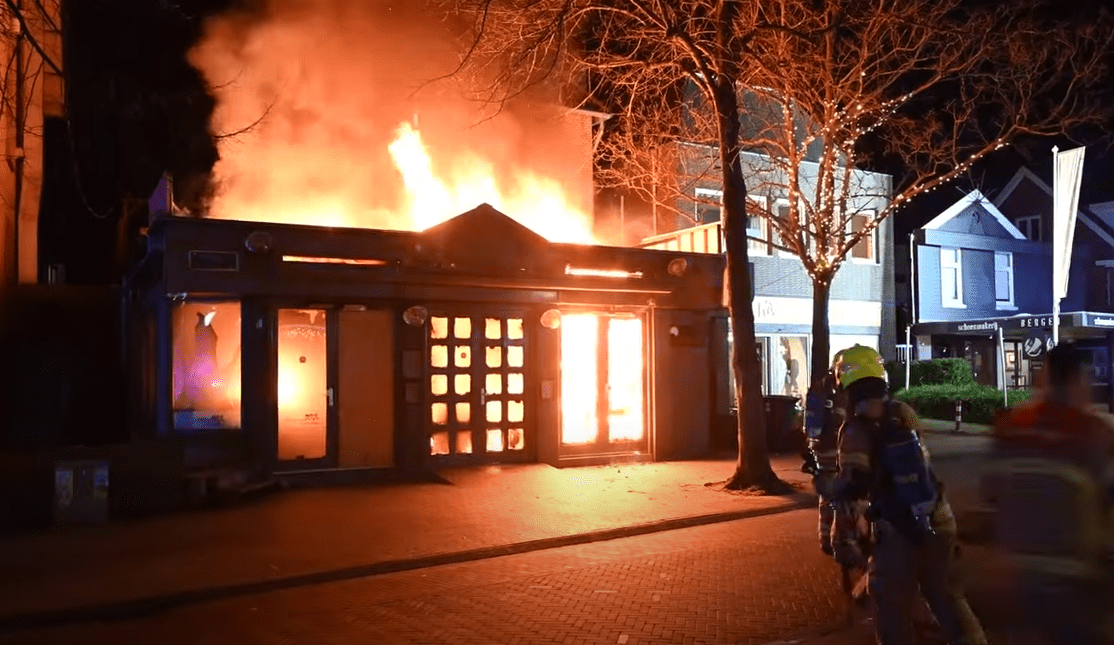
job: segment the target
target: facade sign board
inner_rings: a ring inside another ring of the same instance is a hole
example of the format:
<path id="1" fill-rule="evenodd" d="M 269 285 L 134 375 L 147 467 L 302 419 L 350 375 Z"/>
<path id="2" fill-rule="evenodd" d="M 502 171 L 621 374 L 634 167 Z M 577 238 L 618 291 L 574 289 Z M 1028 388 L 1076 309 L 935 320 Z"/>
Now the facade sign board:
<path id="1" fill-rule="evenodd" d="M 1052 315 L 1027 315 L 1007 318 L 942 322 L 924 322 L 913 326 L 913 332 L 919 335 L 946 334 L 994 335 L 999 329 L 1007 333 L 1020 330 L 1051 330 L 1053 319 Z M 1087 326 L 1114 327 L 1114 315 L 1097 316 L 1080 313 L 1069 313 L 1060 315 L 1060 326 L 1065 327 L 1083 327 Z"/>

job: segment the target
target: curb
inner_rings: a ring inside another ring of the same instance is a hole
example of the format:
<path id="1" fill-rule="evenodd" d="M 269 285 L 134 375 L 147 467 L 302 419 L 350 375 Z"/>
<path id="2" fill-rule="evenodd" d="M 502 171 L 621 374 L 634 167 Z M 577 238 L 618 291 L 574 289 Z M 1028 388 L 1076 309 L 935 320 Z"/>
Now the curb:
<path id="1" fill-rule="evenodd" d="M 139 599 L 76 607 L 68 609 L 40 611 L 0 616 L 0 634 L 95 622 L 123 621 L 144 618 L 188 606 L 286 590 L 306 586 L 332 583 L 368 577 L 578 545 L 779 514 L 796 510 L 815 509 L 817 497 L 806 492 L 784 496 L 792 501 L 767 508 L 726 512 L 662 520 L 577 534 L 525 541 L 504 545 L 400 559 L 250 583 L 244 583 L 157 595 Z"/>

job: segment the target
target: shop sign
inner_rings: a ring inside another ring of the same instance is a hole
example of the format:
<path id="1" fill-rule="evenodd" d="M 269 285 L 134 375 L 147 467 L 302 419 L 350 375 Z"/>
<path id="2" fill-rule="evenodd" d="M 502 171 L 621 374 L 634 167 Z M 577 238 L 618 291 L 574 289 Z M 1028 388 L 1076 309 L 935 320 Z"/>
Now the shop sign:
<path id="1" fill-rule="evenodd" d="M 812 299 L 774 296 L 755 296 L 752 303 L 756 322 L 763 323 L 810 326 L 812 322 Z M 872 301 L 831 300 L 829 304 L 829 325 L 836 326 L 881 327 L 881 302 Z"/>
<path id="2" fill-rule="evenodd" d="M 974 331 L 997 331 L 999 327 L 998 323 L 996 321 L 992 322 L 984 322 L 962 323 L 957 326 L 957 331 L 965 332 Z"/>
<path id="3" fill-rule="evenodd" d="M 1053 316 L 1042 316 L 1040 317 L 1034 317 L 1022 318 L 1018 320 L 1019 326 L 1021 328 L 1036 328 L 1051 327 L 1053 323 Z"/>
<path id="4" fill-rule="evenodd" d="M 1030 333 L 1022 344 L 1022 350 L 1027 358 L 1032 359 L 1040 358 L 1045 353 L 1053 347 L 1053 341 L 1050 335 L 1041 331 L 1035 331 Z"/>
<path id="5" fill-rule="evenodd" d="M 1091 320 L 1091 324 L 1095 326 L 1104 327 L 1114 327 L 1114 317 L 1096 317 Z"/>

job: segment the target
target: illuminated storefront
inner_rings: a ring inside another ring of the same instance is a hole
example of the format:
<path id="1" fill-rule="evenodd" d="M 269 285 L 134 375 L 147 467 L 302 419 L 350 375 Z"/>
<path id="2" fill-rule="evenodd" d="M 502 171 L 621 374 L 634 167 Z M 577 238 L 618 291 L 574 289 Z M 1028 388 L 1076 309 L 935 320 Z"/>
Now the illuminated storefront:
<path id="1" fill-rule="evenodd" d="M 157 220 L 149 230 L 150 252 L 138 271 L 127 307 L 133 387 L 133 437 L 174 438 L 182 447 L 187 470 L 239 463 L 278 473 L 381 469 L 426 470 L 443 466 L 528 461 L 567 465 L 604 462 L 616 458 L 661 459 L 702 456 L 709 450 L 716 319 L 721 319 L 723 257 L 637 249 L 551 243 L 485 205 L 421 233 L 343 229 L 175 218 Z"/>

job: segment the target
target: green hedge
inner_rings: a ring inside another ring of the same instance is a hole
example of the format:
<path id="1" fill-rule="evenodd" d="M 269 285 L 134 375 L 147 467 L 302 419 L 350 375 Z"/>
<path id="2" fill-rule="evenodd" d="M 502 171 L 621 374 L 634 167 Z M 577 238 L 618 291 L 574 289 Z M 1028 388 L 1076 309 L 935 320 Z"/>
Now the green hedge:
<path id="1" fill-rule="evenodd" d="M 915 409 L 920 416 L 934 419 L 953 420 L 955 415 L 955 400 L 964 400 L 963 415 L 964 421 L 972 423 L 989 424 L 993 421 L 995 411 L 1003 407 L 1003 398 L 1001 390 L 986 386 L 974 384 L 966 385 L 922 385 L 900 390 L 894 394 L 895 398 L 908 404 Z M 1017 390 L 1008 392 L 1008 400 L 1011 407 L 1028 400 L 1031 394 L 1028 390 Z"/>
<path id="2" fill-rule="evenodd" d="M 942 385 L 961 386 L 975 385 L 974 376 L 968 361 L 961 358 L 942 358 L 919 361 L 914 361 L 910 367 L 910 379 L 913 387 Z M 885 365 L 892 392 L 906 387 L 905 378 L 905 364 L 894 361 Z"/>

